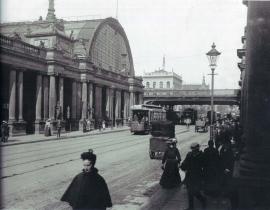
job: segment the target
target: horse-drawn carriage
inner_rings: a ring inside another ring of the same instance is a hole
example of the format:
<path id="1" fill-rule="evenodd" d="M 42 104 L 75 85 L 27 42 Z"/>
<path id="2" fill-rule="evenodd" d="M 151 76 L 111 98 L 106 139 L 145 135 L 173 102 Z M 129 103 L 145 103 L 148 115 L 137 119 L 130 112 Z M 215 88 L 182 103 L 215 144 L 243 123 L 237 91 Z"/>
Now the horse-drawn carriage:
<path id="1" fill-rule="evenodd" d="M 175 136 L 175 127 L 173 123 L 174 122 L 168 121 L 155 121 L 157 122 L 153 122 L 151 128 L 151 135 L 149 145 L 149 155 L 151 159 L 162 159 L 163 156 L 167 148 L 168 143 L 172 141 Z"/>

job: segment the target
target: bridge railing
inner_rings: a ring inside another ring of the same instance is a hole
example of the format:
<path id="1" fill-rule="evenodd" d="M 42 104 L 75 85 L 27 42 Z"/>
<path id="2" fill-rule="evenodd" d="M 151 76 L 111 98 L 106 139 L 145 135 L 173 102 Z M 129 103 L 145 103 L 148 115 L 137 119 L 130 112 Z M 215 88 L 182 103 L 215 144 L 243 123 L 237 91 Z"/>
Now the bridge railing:
<path id="1" fill-rule="evenodd" d="M 45 58 L 46 56 L 46 50 L 42 48 L 26 43 L 18 39 L 5 36 L 1 34 L 0 35 L 0 44 L 1 48 L 8 48 L 6 49 L 17 51 L 17 52 L 29 54 L 36 57 L 41 57 Z"/>
<path id="2" fill-rule="evenodd" d="M 211 91 L 210 89 L 204 90 L 181 90 L 159 89 L 145 89 L 144 92 L 144 97 L 194 97 L 198 96 L 203 97 L 210 97 L 211 95 Z M 237 89 L 217 89 L 215 90 L 214 91 L 214 96 L 237 96 L 237 94 L 239 90 Z"/>

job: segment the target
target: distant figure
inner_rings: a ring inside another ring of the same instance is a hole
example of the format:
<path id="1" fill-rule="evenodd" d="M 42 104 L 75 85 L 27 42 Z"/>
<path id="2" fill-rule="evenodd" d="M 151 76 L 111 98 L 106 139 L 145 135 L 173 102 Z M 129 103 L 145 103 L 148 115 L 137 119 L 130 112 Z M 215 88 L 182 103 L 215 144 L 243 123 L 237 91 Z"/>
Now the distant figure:
<path id="1" fill-rule="evenodd" d="M 2 121 L 1 128 L 1 140 L 2 142 L 6 142 L 8 141 L 9 133 L 9 127 L 7 122 L 6 121 Z"/>
<path id="2" fill-rule="evenodd" d="M 85 152 L 81 154 L 81 159 L 83 160 L 83 164 L 84 168 L 82 172 L 75 176 L 71 183 L 62 197 L 61 200 L 67 202 L 72 206 L 73 210 L 106 210 L 107 207 L 112 207 L 112 204 L 110 194 L 106 182 L 102 176 L 98 174 L 98 169 L 95 168 L 96 156 L 90 148 L 89 152 Z"/>
<path id="3" fill-rule="evenodd" d="M 102 123 L 102 129 L 105 130 L 106 126 L 105 120 L 103 120 Z"/>
<path id="4" fill-rule="evenodd" d="M 87 130 L 90 131 L 91 131 L 91 121 L 89 119 L 85 122 L 88 122 L 86 123 L 87 125 Z"/>
<path id="5" fill-rule="evenodd" d="M 83 122 L 83 132 L 86 132 L 87 130 L 87 122 L 85 118 L 84 117 L 82 124 Z"/>
<path id="6" fill-rule="evenodd" d="M 49 119 L 47 119 L 45 125 L 45 134 L 44 132 L 45 136 L 51 136 L 52 135 L 51 132 L 51 120 Z"/>
<path id="7" fill-rule="evenodd" d="M 189 118 L 187 118 L 186 121 L 186 126 L 188 130 L 189 128 L 191 123 L 191 119 Z"/>
<path id="8" fill-rule="evenodd" d="M 176 139 L 173 139 L 172 141 L 168 143 L 168 147 L 167 150 L 166 150 L 162 160 L 162 167 L 164 170 L 160 180 L 160 185 L 164 188 L 171 188 L 179 186 L 181 182 L 181 178 L 179 172 L 179 168 L 181 160 L 181 157 L 178 149 L 176 146 Z"/>
<path id="9" fill-rule="evenodd" d="M 60 138 L 61 132 L 61 121 L 59 118 L 57 121 L 57 138 Z"/>
<path id="10" fill-rule="evenodd" d="M 185 159 L 182 163 L 181 165 L 181 169 L 186 172 L 186 176 L 184 182 L 187 188 L 189 208 L 187 209 L 193 210 L 194 208 L 194 195 L 201 203 L 204 210 L 206 207 L 206 199 L 201 193 L 202 184 L 203 176 L 203 154 L 201 150 L 200 152 L 200 145 L 197 143 L 192 143 L 190 147 L 192 151 L 187 154 Z"/>
<path id="11" fill-rule="evenodd" d="M 98 127 L 99 131 L 101 131 L 102 125 L 102 119 L 99 118 L 98 121 Z"/>

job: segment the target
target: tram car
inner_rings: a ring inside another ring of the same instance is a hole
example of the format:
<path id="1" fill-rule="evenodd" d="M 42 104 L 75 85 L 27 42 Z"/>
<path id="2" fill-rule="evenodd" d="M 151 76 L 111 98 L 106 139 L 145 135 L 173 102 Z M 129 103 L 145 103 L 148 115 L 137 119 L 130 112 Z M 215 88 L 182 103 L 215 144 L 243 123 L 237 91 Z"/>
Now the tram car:
<path id="1" fill-rule="evenodd" d="M 139 104 L 141 105 L 135 105 L 131 106 L 131 116 L 130 129 L 131 133 L 138 134 L 148 134 L 151 130 L 151 126 L 152 122 L 153 122 L 161 120 L 166 120 L 166 112 L 161 106 L 144 104 Z"/>
<path id="2" fill-rule="evenodd" d="M 182 112 L 181 120 L 180 118 L 180 120 L 181 124 L 185 124 L 185 120 L 188 118 L 191 119 L 191 124 L 193 124 L 194 125 L 198 117 L 197 114 L 197 110 L 192 108 L 188 108 L 186 109 Z"/>

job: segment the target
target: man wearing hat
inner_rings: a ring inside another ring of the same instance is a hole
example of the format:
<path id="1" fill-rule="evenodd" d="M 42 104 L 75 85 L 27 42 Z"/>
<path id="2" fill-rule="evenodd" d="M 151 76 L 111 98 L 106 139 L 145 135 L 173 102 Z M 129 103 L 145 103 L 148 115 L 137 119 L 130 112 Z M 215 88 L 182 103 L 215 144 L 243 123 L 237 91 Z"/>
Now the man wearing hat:
<path id="1" fill-rule="evenodd" d="M 83 160 L 83 164 L 84 168 L 82 172 L 75 176 L 75 177 L 66 191 L 60 200 L 67 202 L 72 206 L 73 210 L 106 210 L 107 207 L 112 207 L 111 197 L 106 183 L 103 177 L 98 174 L 98 170 L 94 166 L 96 162 L 96 156 L 91 149 L 89 151 L 81 154 L 81 159 Z"/>
<path id="2" fill-rule="evenodd" d="M 201 150 L 200 152 L 200 145 L 197 143 L 192 143 L 190 147 L 192 151 L 187 154 L 185 159 L 181 165 L 181 168 L 186 174 L 184 182 L 186 184 L 188 195 L 188 199 L 189 205 L 188 210 L 193 210 L 194 208 L 194 195 L 201 203 L 204 210 L 206 207 L 206 198 L 200 193 L 202 183 L 203 173 L 203 154 Z"/>

